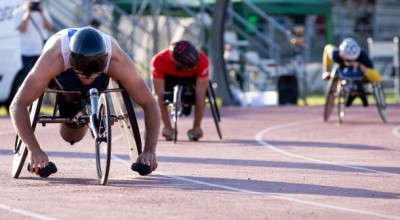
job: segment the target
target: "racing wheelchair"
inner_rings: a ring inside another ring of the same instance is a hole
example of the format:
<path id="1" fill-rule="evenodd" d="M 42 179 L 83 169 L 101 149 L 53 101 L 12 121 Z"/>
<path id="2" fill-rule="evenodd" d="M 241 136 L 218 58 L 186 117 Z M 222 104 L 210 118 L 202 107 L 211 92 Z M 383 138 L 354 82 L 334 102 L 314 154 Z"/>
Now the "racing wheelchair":
<path id="1" fill-rule="evenodd" d="M 83 94 L 84 92 L 79 90 L 73 91 L 64 89 L 55 77 L 51 82 L 42 95 L 32 104 L 28 108 L 30 114 L 30 118 L 32 129 L 35 130 L 36 126 L 40 123 L 44 126 L 49 123 L 60 123 L 78 126 L 88 126 L 91 134 L 94 139 L 97 174 L 100 184 L 105 185 L 107 182 L 110 168 L 112 136 L 111 127 L 115 122 L 119 122 L 120 127 L 124 141 L 128 149 L 131 162 L 133 163 L 131 168 L 143 175 L 145 175 L 151 172 L 149 166 L 141 164 L 134 163 L 138 157 L 142 152 L 142 146 L 141 139 L 136 117 L 130 97 L 122 87 L 120 83 L 109 78 L 106 82 L 106 88 L 99 90 L 95 88 L 91 88 L 87 94 Z M 73 117 L 61 117 L 59 111 L 57 111 L 60 98 L 62 95 L 66 97 L 71 96 L 80 97 L 84 99 L 82 111 Z M 12 174 L 13 178 L 18 178 L 24 165 L 28 152 L 27 148 L 17 134 L 15 142 L 14 157 L 13 161 Z M 51 115 L 40 114 L 40 111 L 45 93 L 51 93 L 56 94 L 54 109 Z M 39 175 L 46 178 L 49 174 L 42 176 L 39 168 Z M 69 144 L 75 144 L 72 140 Z M 57 171 L 56 167 L 53 173 Z M 112 110 L 111 106 L 115 107 Z"/>
<path id="2" fill-rule="evenodd" d="M 337 97 L 338 113 L 339 121 L 342 125 L 344 118 L 344 112 L 346 105 L 346 100 L 351 96 L 360 96 L 373 95 L 374 97 L 379 114 L 383 122 L 386 122 L 386 104 L 384 91 L 382 85 L 379 83 L 367 82 L 363 76 L 344 76 L 343 71 L 339 66 L 335 66 L 331 72 L 330 79 L 327 87 L 325 104 L 324 109 L 324 121 L 327 122 L 332 112 L 333 108 L 335 104 L 335 100 Z M 362 85 L 363 89 L 359 89 L 360 85 Z"/>
<path id="3" fill-rule="evenodd" d="M 170 114 L 173 120 L 174 125 L 173 126 L 174 131 L 173 140 L 175 144 L 177 140 L 178 128 L 178 119 L 182 114 L 189 115 L 191 107 L 195 104 L 195 98 L 194 89 L 192 85 L 187 85 L 179 84 L 173 87 L 173 91 L 168 91 L 164 92 L 164 104 L 171 106 L 170 110 Z M 221 129 L 219 124 L 221 119 L 218 107 L 216 101 L 215 93 L 212 86 L 212 82 L 209 81 L 206 94 L 206 103 L 208 103 L 211 111 L 218 134 L 220 139 L 222 139 L 222 134 Z M 197 141 L 196 139 L 193 140 Z"/>

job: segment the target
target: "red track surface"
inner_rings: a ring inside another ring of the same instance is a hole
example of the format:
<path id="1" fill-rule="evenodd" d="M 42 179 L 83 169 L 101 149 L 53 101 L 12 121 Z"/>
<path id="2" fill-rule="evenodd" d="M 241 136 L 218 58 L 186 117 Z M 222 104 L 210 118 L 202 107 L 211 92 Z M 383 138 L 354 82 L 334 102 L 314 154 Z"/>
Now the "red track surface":
<path id="1" fill-rule="evenodd" d="M 295 107 L 291 106 L 262 108 L 221 108 L 223 140 L 219 140 L 208 109 L 203 123 L 204 137 L 200 142 L 188 142 L 186 134 L 192 123 L 192 117 L 182 117 L 179 122 L 179 137 L 177 145 L 160 139 L 158 147 L 159 168 L 151 175 L 143 177 L 130 170 L 127 154 L 117 125 L 113 129 L 113 152 L 118 160 L 112 161 L 108 185 L 102 186 L 97 183 L 93 140 L 88 133 L 83 141 L 71 146 L 62 140 L 58 133 L 57 125 L 38 126 L 36 134 L 43 148 L 58 168 L 58 172 L 46 180 L 27 173 L 26 166 L 18 179 L 11 178 L 12 159 L 15 135 L 9 117 L 0 117 L 0 159 L 2 163 L 0 167 L 0 219 L 205 219 L 400 219 L 400 105 L 389 105 L 388 110 L 388 123 L 382 123 L 375 106 L 364 107 L 356 106 L 346 109 L 345 122 L 339 125 L 335 110 L 328 123 L 322 121 L 322 107 Z M 139 123 L 143 129 L 142 113 L 138 113 Z"/>

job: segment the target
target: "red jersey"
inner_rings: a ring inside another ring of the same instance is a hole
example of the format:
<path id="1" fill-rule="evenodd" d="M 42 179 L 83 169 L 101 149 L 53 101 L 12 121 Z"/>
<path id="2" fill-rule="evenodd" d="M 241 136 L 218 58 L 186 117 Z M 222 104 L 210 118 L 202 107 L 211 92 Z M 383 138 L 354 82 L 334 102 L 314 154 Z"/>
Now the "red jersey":
<path id="1" fill-rule="evenodd" d="M 179 71 L 177 70 L 170 51 L 169 49 L 165 49 L 154 56 L 151 62 L 151 73 L 154 78 L 160 79 L 164 79 L 164 75 L 169 75 L 179 77 L 191 77 L 196 76 L 196 78 L 204 78 L 209 76 L 209 61 L 206 55 L 200 52 L 199 52 L 199 61 L 197 65 L 193 69 L 187 70 L 183 70 Z"/>

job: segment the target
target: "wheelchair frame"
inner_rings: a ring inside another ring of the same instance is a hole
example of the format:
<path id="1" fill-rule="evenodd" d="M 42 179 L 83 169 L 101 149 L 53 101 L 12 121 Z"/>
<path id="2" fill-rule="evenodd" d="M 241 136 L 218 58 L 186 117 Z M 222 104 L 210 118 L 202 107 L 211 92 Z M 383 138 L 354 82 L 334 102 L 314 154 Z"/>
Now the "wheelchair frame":
<path id="1" fill-rule="evenodd" d="M 178 84 L 173 89 L 173 100 L 165 100 L 165 104 L 170 105 L 171 107 L 170 114 L 173 120 L 174 124 L 174 143 L 178 142 L 177 141 L 178 127 L 178 118 L 183 114 L 182 110 L 183 108 L 183 104 L 182 100 L 184 96 L 191 95 L 195 95 L 190 92 L 184 92 L 184 85 Z M 219 123 L 220 123 L 221 119 L 218 107 L 216 103 L 215 93 L 213 89 L 211 81 L 209 81 L 206 94 L 206 103 L 210 103 L 210 108 L 212 113 L 215 125 L 220 139 L 222 139 L 222 134 Z M 164 95 L 171 95 L 171 92 L 165 92 Z"/>
<path id="2" fill-rule="evenodd" d="M 105 185 L 107 182 L 110 168 L 111 158 L 111 127 L 115 122 L 119 122 L 122 133 L 129 152 L 129 155 L 132 162 L 136 161 L 137 157 L 142 153 L 142 146 L 139 129 L 132 103 L 129 96 L 123 88 L 120 83 L 112 79 L 109 80 L 107 89 L 98 92 L 96 88 L 89 89 L 90 99 L 90 104 L 86 103 L 84 108 L 91 113 L 86 115 L 82 115 L 71 118 L 63 118 L 57 114 L 57 105 L 60 95 L 82 95 L 81 91 L 64 91 L 58 82 L 54 77 L 53 81 L 58 89 L 51 89 L 47 88 L 43 94 L 32 104 L 29 107 L 30 117 L 32 129 L 35 130 L 36 124 L 40 123 L 44 126 L 48 123 L 66 123 L 87 124 L 95 141 L 96 163 L 98 180 L 100 184 Z M 18 178 L 24 165 L 28 151 L 27 147 L 18 136 L 16 136 L 12 174 L 13 178 Z M 52 115 L 48 115 L 40 114 L 44 93 L 56 93 L 56 99 Z M 110 113 L 112 112 L 110 102 L 113 103 L 115 114 Z M 106 148 L 104 155 L 102 153 L 102 148 Z"/>
<path id="3" fill-rule="evenodd" d="M 375 99 L 379 114 L 384 124 L 387 120 L 386 111 L 386 105 L 385 96 L 382 85 L 380 83 L 366 82 L 371 83 L 372 87 L 372 91 L 360 92 L 354 89 L 355 83 L 356 82 L 366 83 L 364 77 L 343 77 L 340 68 L 336 65 L 331 72 L 330 79 L 327 87 L 325 104 L 324 109 L 324 121 L 327 122 L 335 104 L 335 99 L 338 98 L 338 112 L 339 122 L 342 124 L 344 120 L 344 116 L 345 104 L 349 96 L 368 95 L 373 95 Z"/>

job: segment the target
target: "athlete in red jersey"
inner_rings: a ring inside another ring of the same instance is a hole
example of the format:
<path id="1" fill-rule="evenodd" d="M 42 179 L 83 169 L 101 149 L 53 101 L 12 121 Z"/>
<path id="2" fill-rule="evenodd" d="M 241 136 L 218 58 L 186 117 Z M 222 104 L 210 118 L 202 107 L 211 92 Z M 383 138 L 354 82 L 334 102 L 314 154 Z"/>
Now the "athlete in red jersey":
<path id="1" fill-rule="evenodd" d="M 174 86 L 178 84 L 188 85 L 192 85 L 195 92 L 195 98 L 194 102 L 195 106 L 193 128 L 188 131 L 189 140 L 197 140 L 203 136 L 203 132 L 201 128 L 201 121 L 204 113 L 206 93 L 209 79 L 209 62 L 207 56 L 200 52 L 188 41 L 177 41 L 179 42 L 172 43 L 169 49 L 165 49 L 154 56 L 151 63 L 151 68 L 153 91 L 159 105 L 161 112 L 161 117 L 164 127 L 161 134 L 168 140 L 173 140 L 174 131 L 172 127 L 168 114 L 167 107 L 164 103 L 164 91 L 172 91 Z M 189 115 L 191 108 L 191 104 L 182 112 L 187 115 Z"/>

